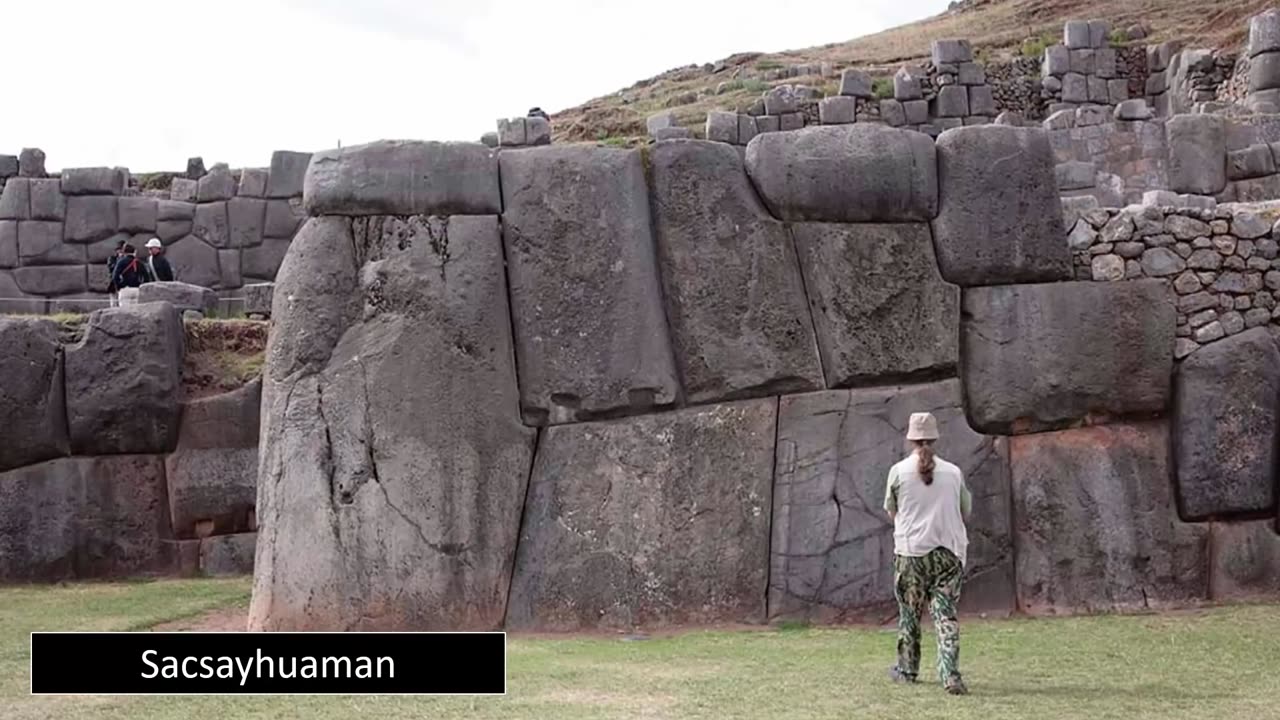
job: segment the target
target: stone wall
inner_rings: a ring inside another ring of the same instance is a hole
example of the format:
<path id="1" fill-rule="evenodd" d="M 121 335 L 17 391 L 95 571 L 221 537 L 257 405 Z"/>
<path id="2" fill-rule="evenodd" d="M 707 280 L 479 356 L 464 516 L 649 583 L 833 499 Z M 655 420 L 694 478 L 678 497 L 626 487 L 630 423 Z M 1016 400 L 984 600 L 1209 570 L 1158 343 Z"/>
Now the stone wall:
<path id="1" fill-rule="evenodd" d="M 1062 216 L 1049 135 L 1041 129 L 993 126 L 950 129 L 937 138 L 868 122 L 760 135 L 742 153 L 720 142 L 665 139 L 643 150 L 563 145 L 494 152 L 480 145 L 389 141 L 317 154 L 305 179 L 307 220 L 281 270 L 268 363 L 264 376 L 258 554 L 250 625 L 258 629 L 613 628 L 782 619 L 846 620 L 890 613 L 891 528 L 881 508 L 885 470 L 900 457 L 907 414 L 931 409 L 944 425 L 940 453 L 965 469 L 976 497 L 965 608 L 990 612 L 1091 612 L 1181 605 L 1248 592 L 1275 591 L 1275 459 L 1259 452 L 1276 433 L 1275 343 L 1261 327 L 1227 337 L 1229 361 L 1207 346 L 1175 366 L 1179 296 L 1166 280 L 1079 281 Z M 1222 491 L 1196 448 L 1220 448 L 1247 463 L 1236 493 Z M 1237 385 L 1259 392 L 1218 392 L 1213 418 L 1251 412 L 1248 423 L 1211 422 L 1181 400 Z M 1106 228 L 1113 218 L 1105 212 L 1084 222 Z"/>
<path id="2" fill-rule="evenodd" d="M 43 152 L 23 151 L 33 158 L 24 174 L 15 156 L 0 156 L 0 177 L 4 182 L 0 197 L 0 309 L 11 312 L 89 311 L 106 306 L 107 262 L 119 240 L 131 242 L 145 258 L 144 243 L 154 236 L 161 239 L 179 280 L 231 294 L 248 284 L 272 281 L 301 220 L 302 179 L 311 155 L 284 151 L 273 153 L 271 168 L 243 169 L 237 177 L 224 165 L 173 179 L 169 191 L 140 191 L 125 168 L 69 168 L 52 177 L 43 170 Z"/>
<path id="3" fill-rule="evenodd" d="M 1072 110 L 1088 105 L 1110 108 L 1130 98 L 1129 77 L 1120 74 L 1122 67 L 1118 61 L 1118 50 L 1111 46 L 1111 24 L 1104 19 L 1070 21 L 1065 24 L 1063 43 L 1045 48 L 1042 66 L 1042 79 L 1043 95 L 1048 103 L 1048 112 L 1052 114 L 1062 110 Z"/>
<path id="4" fill-rule="evenodd" d="M 260 381 L 222 395 L 184 400 L 181 383 L 186 341 L 177 309 L 165 301 L 97 311 L 90 316 L 80 339 L 66 338 L 64 329 L 50 319 L 0 317 L 0 367 L 6 368 L 0 421 L 11 433 L 0 457 L 0 582 L 56 581 L 156 574 L 231 574 L 251 571 L 256 533 L 255 512 Z"/>

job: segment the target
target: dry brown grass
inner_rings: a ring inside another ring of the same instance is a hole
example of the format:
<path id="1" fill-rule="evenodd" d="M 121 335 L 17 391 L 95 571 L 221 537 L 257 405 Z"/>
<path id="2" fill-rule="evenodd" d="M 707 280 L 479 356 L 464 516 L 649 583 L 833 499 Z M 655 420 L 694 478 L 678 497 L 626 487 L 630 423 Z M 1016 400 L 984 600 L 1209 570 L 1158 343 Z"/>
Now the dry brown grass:
<path id="1" fill-rule="evenodd" d="M 962 8 L 913 23 L 845 42 L 773 54 L 742 53 L 723 60 L 719 72 L 707 72 L 698 66 L 670 71 L 613 94 L 558 113 L 552 118 L 556 141 L 585 141 L 644 136 L 647 116 L 670 108 L 680 123 L 699 133 L 708 110 L 742 110 L 759 96 L 759 92 L 740 89 L 720 95 L 713 94 L 718 84 L 731 80 L 736 70 L 761 63 L 787 65 L 829 62 L 840 68 L 858 65 L 881 77 L 892 73 L 898 65 L 926 57 L 933 39 L 954 37 L 970 39 L 976 49 L 993 57 L 1015 53 L 1024 40 L 1049 34 L 1060 35 L 1063 23 L 1068 19 L 1106 18 L 1118 29 L 1140 22 L 1151 32 L 1145 43 L 1177 40 L 1193 46 L 1239 48 L 1247 37 L 1247 18 L 1272 5 L 1271 0 L 1232 0 L 1215 4 L 1194 0 L 977 0 Z M 822 78 L 801 78 L 782 81 L 822 86 Z"/>

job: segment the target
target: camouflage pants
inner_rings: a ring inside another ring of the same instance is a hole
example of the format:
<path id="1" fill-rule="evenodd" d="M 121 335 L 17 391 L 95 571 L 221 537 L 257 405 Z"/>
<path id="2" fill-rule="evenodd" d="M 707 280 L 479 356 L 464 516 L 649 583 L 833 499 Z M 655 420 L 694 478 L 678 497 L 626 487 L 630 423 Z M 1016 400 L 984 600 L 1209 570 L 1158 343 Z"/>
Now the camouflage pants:
<path id="1" fill-rule="evenodd" d="M 959 630 L 956 609 L 963 579 L 963 567 L 956 555 L 946 548 L 937 548 L 922 557 L 895 556 L 895 595 L 899 608 L 899 629 L 897 647 L 899 671 L 913 680 L 917 675 L 920 658 L 920 619 L 926 604 L 929 604 L 937 634 L 939 678 L 947 687 L 961 680 L 958 668 L 959 652 Z"/>

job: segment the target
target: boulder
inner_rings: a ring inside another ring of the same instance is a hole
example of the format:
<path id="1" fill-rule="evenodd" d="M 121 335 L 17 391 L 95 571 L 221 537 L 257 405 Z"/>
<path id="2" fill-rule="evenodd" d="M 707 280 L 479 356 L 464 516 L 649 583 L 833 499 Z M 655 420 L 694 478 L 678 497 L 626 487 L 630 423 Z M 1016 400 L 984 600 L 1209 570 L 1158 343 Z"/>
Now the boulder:
<path id="1" fill-rule="evenodd" d="M 23 182 L 28 183 L 30 196 L 30 219 L 62 222 L 66 216 L 66 200 L 61 190 L 60 181 L 56 179 L 32 179 Z"/>
<path id="2" fill-rule="evenodd" d="M 312 157 L 311 153 L 291 151 L 274 151 L 272 157 L 266 187 L 266 198 L 285 198 L 300 197 L 304 194 L 305 177 Z"/>
<path id="3" fill-rule="evenodd" d="M 1060 78 L 1070 72 L 1070 50 L 1064 45 L 1056 45 L 1045 48 L 1042 63 L 1042 78 L 1056 77 Z"/>
<path id="4" fill-rule="evenodd" d="M 1270 599 L 1280 592 L 1280 535 L 1268 520 L 1239 522 L 1213 522 L 1210 527 L 1211 600 L 1218 601 L 1236 600 L 1262 596 Z"/>
<path id="5" fill-rule="evenodd" d="M 1065 427 L 1082 421 L 1102 422 L 1115 417 L 1153 415 L 1167 410 L 1171 397 L 1172 356 L 1175 334 L 1175 312 L 1170 291 L 1158 280 L 1145 280 L 1120 283 L 1079 282 L 966 289 L 963 295 L 960 334 L 961 377 L 965 386 L 966 412 L 975 430 L 995 434 L 1018 434 Z"/>
<path id="6" fill-rule="evenodd" d="M 739 121 L 736 113 L 717 111 L 708 112 L 705 124 L 705 136 L 708 141 L 712 141 L 731 144 L 738 144 Z"/>
<path id="7" fill-rule="evenodd" d="M 938 39 L 931 42 L 931 55 L 934 65 L 958 64 L 970 62 L 974 59 L 970 41 L 963 39 Z"/>
<path id="8" fill-rule="evenodd" d="M 66 198 L 66 217 L 64 225 L 64 239 L 69 242 L 84 243 L 92 243 L 109 237 L 117 231 L 118 221 L 118 198 L 113 196 L 74 196 Z"/>
<path id="9" fill-rule="evenodd" d="M 919 222 L 931 220 L 937 212 L 936 159 L 932 140 L 922 133 L 862 123 L 855 125 L 807 128 L 794 133 L 766 134 L 753 139 L 746 149 L 746 168 L 754 184 L 774 217 L 790 221 L 859 222 Z"/>
<path id="10" fill-rule="evenodd" d="M 1167 428 L 1162 422 L 1095 427 L 1016 437 L 1010 441 L 1017 568 L 1018 607 L 1029 614 L 1130 611 L 1179 605 L 1208 598 L 1208 527 L 1180 523 L 1175 510 L 1169 480 Z"/>
<path id="11" fill-rule="evenodd" d="M 938 214 L 933 223 L 934 240 L 943 279 L 964 286 L 1048 282 L 1071 279 L 1072 268 L 1055 177 L 1053 153 L 1045 130 L 991 125 L 945 131 L 937 140 L 939 201 Z"/>
<path id="12" fill-rule="evenodd" d="M 45 165 L 46 155 L 40 148 L 23 148 L 20 153 L 19 158 L 19 176 L 26 178 L 43 178 L 46 174 Z"/>
<path id="13" fill-rule="evenodd" d="M 1010 530 L 1010 496 L 1006 439 L 975 434 L 966 423 L 960 405 L 960 385 L 953 380 L 933 384 L 784 396 L 780 402 L 772 533 L 769 609 L 771 619 L 800 619 L 826 622 L 874 618 L 879 620 L 893 611 L 893 524 L 883 509 L 887 470 L 904 456 L 903 441 L 910 412 L 933 411 L 940 424 L 939 456 L 959 465 L 974 498 L 973 512 L 968 522 L 968 577 L 962 597 L 963 610 L 1013 611 L 1013 548 Z"/>
<path id="14" fill-rule="evenodd" d="M 1168 154 L 1169 189 L 1174 192 L 1204 195 L 1216 195 L 1226 187 L 1226 137 L 1224 121 L 1221 115 L 1207 114 L 1184 114 L 1169 118 L 1165 125 L 1167 138 Z"/>
<path id="15" fill-rule="evenodd" d="M 166 303 L 151 303 L 136 306 L 98 310 L 90 316 L 81 341 L 65 350 L 67 416 L 72 452 L 79 455 L 142 453 L 164 453 L 174 449 L 179 431 L 181 371 L 185 352 L 183 327 L 177 309 Z"/>
<path id="16" fill-rule="evenodd" d="M 689 141 L 655 146 L 648 153 L 652 214 L 672 345 L 687 398 L 694 403 L 821 389 L 823 383 L 804 286 L 787 226 L 771 217 L 761 204 L 748 179 L 737 150 L 717 142 Z"/>
<path id="17" fill-rule="evenodd" d="M 117 230 L 133 233 L 151 233 L 156 231 L 157 227 L 158 206 L 157 199 L 139 196 L 119 197 L 118 204 L 118 213 Z"/>
<path id="18" fill-rule="evenodd" d="M 166 248 L 166 255 L 174 270 L 176 278 L 185 283 L 202 287 L 216 287 L 221 280 L 218 251 L 194 235 L 187 235 Z"/>
<path id="19" fill-rule="evenodd" d="M 832 388 L 884 383 L 913 377 L 953 373 L 958 359 L 959 289 L 944 282 L 937 269 L 929 226 L 922 223 L 876 224 L 838 224 L 799 223 L 792 226 L 810 303 L 827 386 Z"/>
<path id="20" fill-rule="evenodd" d="M 270 317 L 272 310 L 274 283 L 254 283 L 244 285 L 241 289 L 241 293 L 244 300 L 244 312 L 251 315 L 256 314 Z"/>
<path id="21" fill-rule="evenodd" d="M 1206 345 L 1181 363 L 1177 371 L 1174 434 L 1178 494 L 1182 516 L 1189 520 L 1273 511 L 1276 505 L 1276 449 L 1280 434 L 1280 353 L 1267 329 L 1255 328 Z"/>
<path id="22" fill-rule="evenodd" d="M 869 98 L 873 97 L 871 77 L 864 72 L 853 68 L 849 68 L 842 71 L 840 80 L 839 95 L 858 98 Z"/>
<path id="23" fill-rule="evenodd" d="M 300 232 L 281 270 L 264 379 L 257 522 L 261 533 L 249 627 L 256 630 L 492 630 L 502 623 L 536 432 L 521 425 L 498 217 L 374 217 L 313 217 Z"/>
<path id="24" fill-rule="evenodd" d="M 228 203 L 224 201 L 202 203 L 196 206 L 192 234 L 196 237 L 215 248 L 225 248 L 232 247 L 228 211 Z"/>
<path id="25" fill-rule="evenodd" d="M 0 444 L 0 472 L 69 454 L 64 398 L 63 360 L 56 324 L 49 320 L 0 316 L 0 374 L 5 385 L 0 406 L 0 423 L 6 430 L 6 441 Z"/>
<path id="26" fill-rule="evenodd" d="M 497 123 L 499 142 L 499 146 L 506 147 L 515 147 L 527 145 L 527 127 L 526 118 L 518 117 L 519 118 L 498 119 Z"/>
<path id="27" fill-rule="evenodd" d="M 506 621 L 509 629 L 563 631 L 603 628 L 620 629 L 728 622 L 764 621 L 777 400 L 763 399 L 691 408 L 608 423 L 575 424 L 544 429 L 530 482 Z"/>
<path id="28" fill-rule="evenodd" d="M 501 153 L 504 214 L 502 218 L 520 376 L 521 408 L 527 424 L 543 425 L 648 409 L 674 403 L 679 388 L 668 341 L 651 229 L 646 183 L 639 151 L 589 146 L 553 146 Z"/>
<path id="29" fill-rule="evenodd" d="M 170 570 L 170 556 L 165 543 L 169 535 L 162 459 L 152 455 L 118 455 L 98 457 L 60 458 L 0 474 L 0 535 L 0 582 L 52 581 L 127 577 Z"/>
<path id="30" fill-rule="evenodd" d="M 179 313 L 190 310 L 208 314 L 217 309 L 219 298 L 213 290 L 181 281 L 148 282 L 139 288 L 138 303 L 166 302 L 173 306 Z"/>
<path id="31" fill-rule="evenodd" d="M 19 160 L 18 156 L 12 155 L 0 154 L 0 180 L 2 180 L 17 176 L 19 172 Z"/>
<path id="32" fill-rule="evenodd" d="M 253 571 L 257 537 L 257 532 L 231 534 L 205 538 L 199 541 L 199 566 L 204 575 L 213 577 L 243 575 L 252 575 Z"/>
<path id="33" fill-rule="evenodd" d="M 824 125 L 850 124 L 856 121 L 857 100 L 851 97 L 843 96 L 834 96 L 822 99 L 818 105 L 820 122 Z"/>
<path id="34" fill-rule="evenodd" d="M 895 74 L 893 79 L 895 99 L 903 102 L 921 99 L 923 95 L 919 75 L 902 66 Z"/>
<path id="35" fill-rule="evenodd" d="M 259 246 L 244 249 L 241 253 L 241 260 L 240 267 L 242 275 L 259 280 L 269 280 L 274 279 L 291 244 L 288 239 L 270 238 L 262 241 Z"/>
<path id="36" fill-rule="evenodd" d="M 379 141 L 372 143 L 316 153 L 307 168 L 304 186 L 304 206 L 309 215 L 338 215 L 495 214 L 502 211 L 496 152 L 478 143 L 452 143 L 409 141 Z"/>
<path id="37" fill-rule="evenodd" d="M 267 201 L 243 197 L 235 197 L 227 203 L 229 247 L 236 248 L 247 248 L 254 247 L 262 243 L 264 234 Z"/>
<path id="38" fill-rule="evenodd" d="M 191 538 L 212 533 L 221 534 L 250 531 L 257 498 L 259 412 L 261 401 L 261 381 L 256 380 L 237 390 L 184 403 L 177 448 L 166 459 L 169 504 L 174 536 L 182 538 Z"/>
<path id="39" fill-rule="evenodd" d="M 61 192 L 66 195 L 121 195 L 126 187 L 127 177 L 115 168 L 103 167 L 93 167 L 89 168 L 64 168 L 61 172 Z"/>

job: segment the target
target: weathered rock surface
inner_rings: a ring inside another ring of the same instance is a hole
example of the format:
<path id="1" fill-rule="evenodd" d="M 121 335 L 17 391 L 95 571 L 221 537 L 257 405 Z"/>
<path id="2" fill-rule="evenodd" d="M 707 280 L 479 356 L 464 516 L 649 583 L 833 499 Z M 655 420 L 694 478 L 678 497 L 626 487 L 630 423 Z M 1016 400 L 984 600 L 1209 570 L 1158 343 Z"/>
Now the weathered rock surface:
<path id="1" fill-rule="evenodd" d="M 69 453 L 64 397 L 63 358 L 58 341 L 56 324 L 49 320 L 0 317 L 0 378 L 4 379 L 0 391 L 0 425 L 6 429 L 6 440 L 0 444 L 0 471 L 36 463 Z"/>
<path id="2" fill-rule="evenodd" d="M 197 525 L 219 534 L 249 531 L 256 501 L 257 490 L 259 414 L 261 401 L 261 381 L 256 381 L 238 390 L 186 403 L 182 410 L 182 422 L 176 450 L 166 458 L 168 496 L 174 535 L 183 538 L 197 537 Z"/>
<path id="3" fill-rule="evenodd" d="M 1163 422 L 1095 427 L 1012 438 L 1010 452 L 1012 468 L 1019 608 L 1032 614 L 1140 610 L 1208 598 L 1207 526 L 1180 523 L 1170 489 L 1168 431 Z"/>
<path id="4" fill-rule="evenodd" d="M 192 234 L 214 248 L 227 248 L 232 247 L 230 226 L 227 206 L 228 202 L 222 201 L 197 204 L 194 218 Z"/>
<path id="5" fill-rule="evenodd" d="M 120 455 L 107 457 L 61 458 L 0 473 L 0 570 L 0 581 L 45 581 L 128 576 L 168 570 L 168 554 L 164 543 L 169 533 L 162 458 L 149 455 Z"/>
<path id="6" fill-rule="evenodd" d="M 1196 114 L 1192 115 L 1177 115 L 1169 119 L 1165 125 L 1169 151 L 1168 165 L 1169 187 L 1173 192 L 1206 195 L 1213 195 L 1222 191 L 1226 184 L 1226 134 L 1224 121 L 1221 116 L 1212 114 Z"/>
<path id="7" fill-rule="evenodd" d="M 384 140 L 372 143 L 316 153 L 307 168 L 304 191 L 304 206 L 310 215 L 339 214 L 343 215 L 498 214 L 502 209 L 499 187 L 497 154 L 480 143 L 452 143 Z"/>
<path id="8" fill-rule="evenodd" d="M 1273 597 L 1280 592 L 1280 535 L 1269 520 L 1240 522 L 1215 522 L 1211 524 L 1211 553 L 1210 566 L 1212 573 L 1210 583 L 1212 600 L 1231 600 L 1264 595 Z"/>
<path id="9" fill-rule="evenodd" d="M 942 134 L 937 141 L 939 197 L 939 212 L 933 223 L 934 242 L 943 279 L 963 287 L 1060 281 L 1072 278 L 1071 256 L 1068 249 L 1055 176 L 1054 160 L 1047 133 L 1041 129 L 1004 126 L 984 126 L 953 129 Z"/>
<path id="10" fill-rule="evenodd" d="M 926 134 L 859 122 L 854 125 L 814 127 L 788 133 L 768 133 L 755 137 L 747 146 L 745 159 L 747 171 L 766 205 L 777 218 L 792 221 L 863 222 L 927 222 L 936 215 L 938 207 L 937 165 L 934 144 Z"/>
<path id="11" fill-rule="evenodd" d="M 194 235 L 187 235 L 166 248 L 166 254 L 178 278 L 183 282 L 203 287 L 215 287 L 221 280 L 218 253 L 216 249 Z"/>
<path id="12" fill-rule="evenodd" d="M 73 454 L 92 455 L 169 452 L 174 448 L 178 435 L 180 414 L 179 391 L 185 347 L 184 333 L 178 311 L 165 302 L 96 311 L 89 318 L 82 341 L 65 349 L 67 418 Z"/>
<path id="13" fill-rule="evenodd" d="M 928 224 L 835 224 L 799 223 L 792 226 L 809 297 L 828 387 L 844 387 L 954 372 L 958 351 L 959 289 L 943 281 L 938 271 Z"/>
<path id="14" fill-rule="evenodd" d="M 556 146 L 502 152 L 503 232 L 511 286 L 512 312 L 520 374 L 521 408 L 527 424 L 559 423 L 671 404 L 677 397 L 678 387 L 663 311 L 652 236 L 646 183 L 639 152 L 586 146 Z"/>
<path id="15" fill-rule="evenodd" d="M 217 308 L 219 299 L 216 293 L 208 288 L 178 281 L 163 281 L 143 284 L 139 289 L 138 303 L 167 302 L 180 312 L 187 310 L 193 310 L 207 314 Z"/>
<path id="16" fill-rule="evenodd" d="M 1168 289 L 1157 279 L 1118 283 L 1081 282 L 973 288 L 963 293 L 960 340 L 961 366 L 968 418 L 975 429 L 994 434 L 1017 434 L 1064 427 L 1081 421 L 1100 422 L 1114 417 L 1152 415 L 1166 410 L 1170 401 L 1176 314 Z"/>
<path id="17" fill-rule="evenodd" d="M 783 396 L 780 406 L 773 516 L 769 612 L 773 618 L 802 618 L 826 622 L 882 615 L 893 607 L 893 525 L 883 508 L 887 470 L 904 456 L 903 439 L 911 412 L 933 412 L 940 422 L 939 456 L 960 466 L 975 501 L 969 522 L 968 579 L 962 597 L 962 607 L 969 610 L 1013 610 L 1013 556 L 1009 520 L 1009 479 L 1006 440 L 974 433 L 963 418 L 959 383 L 953 380 L 932 384 Z"/>
<path id="18" fill-rule="evenodd" d="M 266 238 L 258 247 L 247 248 L 241 252 L 241 268 L 243 275 L 259 280 L 271 280 L 275 278 L 291 243 L 288 239 L 272 238 Z"/>
<path id="19" fill-rule="evenodd" d="M 88 168 L 64 168 L 61 172 L 61 192 L 66 195 L 118 195 L 122 194 L 127 176 L 115 168 L 103 167 L 92 167 Z"/>
<path id="20" fill-rule="evenodd" d="M 257 533 L 252 532 L 210 537 L 199 541 L 199 562 L 201 571 L 208 576 L 228 576 L 252 574 L 256 547 Z"/>
<path id="21" fill-rule="evenodd" d="M 116 232 L 118 223 L 118 198 L 113 196 L 73 196 L 66 199 L 66 215 L 64 227 L 64 237 L 67 242 L 90 243 L 107 238 Z"/>
<path id="22" fill-rule="evenodd" d="M 1180 364 L 1177 372 L 1174 435 L 1178 494 L 1182 516 L 1190 520 L 1269 511 L 1275 509 L 1277 447 L 1280 431 L 1280 353 L 1268 330 L 1258 327 L 1204 346 Z"/>
<path id="23" fill-rule="evenodd" d="M 776 400 L 762 399 L 706 406 L 618 421 L 553 427 L 544 431 L 532 474 L 506 624 L 511 629 L 565 630 L 644 627 L 711 622 L 756 622 L 764 620 Z"/>
<path id="24" fill-rule="evenodd" d="M 520 424 L 498 217 L 312 218 L 298 234 L 279 274 L 264 382 L 258 505 L 259 541 L 249 627 L 261 630 L 361 630 L 492 629 L 502 624 L 535 433 Z"/>
<path id="25" fill-rule="evenodd" d="M 266 198 L 288 198 L 302 196 L 304 192 L 305 176 L 312 157 L 311 153 L 291 151 L 275 151 L 272 156 L 266 188 Z"/>
<path id="26" fill-rule="evenodd" d="M 249 198 L 237 197 L 228 202 L 227 211 L 230 247 L 237 248 L 250 248 L 261 244 L 264 234 L 267 201 Z"/>
<path id="27" fill-rule="evenodd" d="M 649 150 L 652 213 L 675 358 L 690 402 L 703 402 L 820 389 L 823 381 L 802 279 L 787 227 L 767 214 L 750 185 L 736 149 L 722 143 L 691 141 L 664 143 Z"/>

